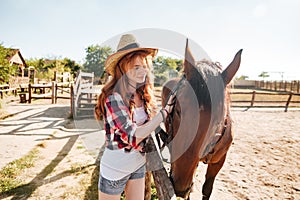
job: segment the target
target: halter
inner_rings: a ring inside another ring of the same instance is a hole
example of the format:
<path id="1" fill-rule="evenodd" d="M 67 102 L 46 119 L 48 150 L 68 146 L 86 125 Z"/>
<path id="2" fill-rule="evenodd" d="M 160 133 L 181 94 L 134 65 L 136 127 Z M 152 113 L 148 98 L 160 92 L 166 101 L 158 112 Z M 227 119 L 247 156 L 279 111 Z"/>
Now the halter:
<path id="1" fill-rule="evenodd" d="M 168 96 L 166 100 L 166 102 L 168 102 L 172 94 L 173 96 L 176 92 L 177 93 L 178 90 L 181 85 L 181 84 L 186 78 L 184 74 L 179 81 L 171 91 Z M 174 105 L 175 103 L 174 102 L 170 105 Z M 163 105 L 164 108 L 166 105 Z"/>
<path id="2" fill-rule="evenodd" d="M 170 143 L 173 138 L 173 127 L 171 126 L 173 122 L 173 118 L 174 105 L 176 104 L 177 98 L 174 97 L 173 102 L 170 104 L 167 105 L 172 106 L 173 106 L 172 110 L 171 111 L 168 115 L 166 120 L 168 123 L 170 130 L 169 129 L 169 134 L 167 133 L 159 127 L 156 130 L 156 138 L 159 145 L 160 149 L 164 148 L 166 145 Z M 186 79 L 185 75 L 183 75 L 176 85 L 172 89 L 170 93 L 169 93 L 164 105 L 161 106 L 164 107 L 165 107 L 171 96 L 175 94 L 175 96 L 182 83 Z M 160 139 L 159 141 L 158 134 L 163 142 L 163 145 L 160 144 Z"/>
<path id="3" fill-rule="evenodd" d="M 174 98 L 171 104 L 167 104 L 173 107 L 171 111 L 167 117 L 167 120 L 169 129 L 168 133 L 167 133 L 161 129 L 157 131 L 156 132 L 156 138 L 161 149 L 163 148 L 172 141 L 173 137 L 173 128 L 172 123 L 173 125 L 174 112 L 174 105 L 176 104 L 177 98 Z M 166 99 L 166 100 L 164 105 L 161 106 L 165 107 L 172 95 L 176 95 L 183 81 L 186 80 L 186 76 L 184 75 L 183 75 L 176 85 L 172 89 L 167 98 Z M 178 193 L 176 194 L 185 199 L 190 196 L 188 195 L 192 192 L 193 182 L 192 182 L 190 186 L 184 191 Z M 172 175 L 172 173 L 170 173 L 170 182 L 171 180 L 173 187 L 174 185 L 174 181 Z M 161 147 L 160 142 L 158 136 L 158 134 L 163 142 L 163 144 Z"/>
<path id="4" fill-rule="evenodd" d="M 175 96 L 171 104 L 168 104 L 169 106 L 173 106 L 172 109 L 167 117 L 167 120 L 169 129 L 168 133 L 158 127 L 159 129 L 156 130 L 156 138 L 160 148 L 161 149 L 163 148 L 172 141 L 173 137 L 173 128 L 172 123 L 173 125 L 174 111 L 174 106 L 176 103 L 177 99 Z M 167 98 L 166 99 L 165 104 L 161 106 L 164 107 L 167 105 L 167 103 L 173 94 L 176 96 L 176 95 L 183 81 L 186 80 L 186 76 L 184 75 L 183 75 L 176 85 L 172 89 Z M 187 198 L 192 190 L 193 184 L 193 182 L 186 190 L 177 194 L 177 195 Z M 170 180 L 172 183 L 173 186 L 174 184 L 172 174 L 170 174 Z M 161 147 L 160 142 L 160 141 L 158 137 L 158 134 L 163 142 L 163 144 Z"/>

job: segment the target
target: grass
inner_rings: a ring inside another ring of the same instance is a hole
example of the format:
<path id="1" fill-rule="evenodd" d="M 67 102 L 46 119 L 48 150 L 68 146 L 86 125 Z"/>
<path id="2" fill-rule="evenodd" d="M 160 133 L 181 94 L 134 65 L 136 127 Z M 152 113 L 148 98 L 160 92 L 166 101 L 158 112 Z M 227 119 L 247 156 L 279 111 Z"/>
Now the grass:
<path id="1" fill-rule="evenodd" d="M 17 187 L 22 184 L 22 180 L 17 179 L 18 175 L 19 175 L 26 169 L 34 166 L 34 161 L 40 151 L 36 148 L 32 150 L 26 155 L 21 158 L 11 162 L 3 168 L 0 172 L 0 193 L 2 193 L 13 189 Z"/>

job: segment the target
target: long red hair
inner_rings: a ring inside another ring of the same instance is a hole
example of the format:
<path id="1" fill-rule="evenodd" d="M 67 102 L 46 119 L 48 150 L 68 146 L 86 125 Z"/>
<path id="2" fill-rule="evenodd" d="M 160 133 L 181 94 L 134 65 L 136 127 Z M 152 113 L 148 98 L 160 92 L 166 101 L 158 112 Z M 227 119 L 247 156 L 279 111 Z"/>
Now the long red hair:
<path id="1" fill-rule="evenodd" d="M 131 94 L 129 94 L 128 89 L 129 86 L 128 79 L 125 73 L 133 67 L 133 63 L 136 59 L 140 59 L 146 62 L 148 70 L 146 77 L 145 83 L 138 85 L 136 91 L 140 98 L 144 101 L 144 105 L 146 113 L 151 117 L 155 114 L 157 109 L 156 104 L 155 98 L 153 92 L 153 78 L 151 77 L 152 65 L 152 58 L 147 52 L 143 51 L 136 51 L 126 55 L 122 58 L 114 69 L 114 74 L 107 84 L 103 87 L 96 106 L 95 109 L 95 115 L 97 120 L 100 120 L 102 116 L 105 116 L 105 102 L 108 96 L 115 92 L 120 94 L 125 104 L 129 108 L 131 115 L 134 107 L 134 103 Z"/>

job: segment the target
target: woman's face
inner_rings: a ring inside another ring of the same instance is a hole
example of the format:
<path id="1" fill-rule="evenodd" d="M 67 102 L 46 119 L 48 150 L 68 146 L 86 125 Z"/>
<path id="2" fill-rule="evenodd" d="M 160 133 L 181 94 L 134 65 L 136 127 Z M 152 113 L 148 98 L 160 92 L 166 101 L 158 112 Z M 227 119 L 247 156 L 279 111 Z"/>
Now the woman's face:
<path id="1" fill-rule="evenodd" d="M 132 81 L 136 83 L 144 83 L 145 81 L 148 70 L 147 65 L 145 59 L 140 58 L 142 57 L 137 57 L 132 63 L 132 64 L 129 68 L 126 74 L 127 74 L 128 78 Z"/>

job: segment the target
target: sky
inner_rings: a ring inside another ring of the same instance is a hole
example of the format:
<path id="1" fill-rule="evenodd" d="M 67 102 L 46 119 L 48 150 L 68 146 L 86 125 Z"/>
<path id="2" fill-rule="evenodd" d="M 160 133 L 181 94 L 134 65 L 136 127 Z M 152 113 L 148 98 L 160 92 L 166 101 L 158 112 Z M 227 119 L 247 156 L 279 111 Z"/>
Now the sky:
<path id="1" fill-rule="evenodd" d="M 187 0 L 153 0 L 149 1 L 135 0 L 48 0 L 0 0 L 0 43 L 6 47 L 19 48 L 25 59 L 36 58 L 69 58 L 82 64 L 86 55 L 85 49 L 91 45 L 101 45 L 117 35 L 135 30 L 146 29 L 157 29 L 187 37 L 202 48 L 213 61 L 218 61 L 225 67 L 229 64 L 238 50 L 243 48 L 242 61 L 237 76 L 245 75 L 252 79 L 259 79 L 258 75 L 265 71 L 269 73 L 271 79 L 295 79 L 300 80 L 300 66 L 299 62 L 300 46 L 300 22 L 300 1 L 296 0 Z"/>

